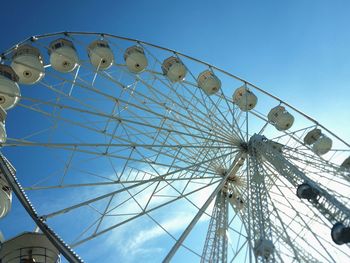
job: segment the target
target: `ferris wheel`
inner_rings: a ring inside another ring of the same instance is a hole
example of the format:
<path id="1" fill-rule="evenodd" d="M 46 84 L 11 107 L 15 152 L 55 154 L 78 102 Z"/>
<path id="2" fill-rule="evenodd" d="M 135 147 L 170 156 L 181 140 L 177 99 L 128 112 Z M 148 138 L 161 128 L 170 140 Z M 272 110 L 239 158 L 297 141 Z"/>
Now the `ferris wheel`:
<path id="1" fill-rule="evenodd" d="M 172 50 L 141 41 L 102 33 L 62 32 L 31 37 L 2 53 L 0 69 L 0 140 L 2 146 L 0 160 L 0 218 L 11 215 L 12 194 L 16 195 L 22 205 L 38 226 L 35 232 L 27 232 L 2 242 L 0 253 L 1 262 L 19 262 L 22 258 L 29 262 L 59 262 L 60 256 L 70 262 L 128 262 L 122 257 L 149 262 L 347 262 L 350 258 L 350 145 L 312 118 L 275 96 L 247 81 L 207 63 Z"/>

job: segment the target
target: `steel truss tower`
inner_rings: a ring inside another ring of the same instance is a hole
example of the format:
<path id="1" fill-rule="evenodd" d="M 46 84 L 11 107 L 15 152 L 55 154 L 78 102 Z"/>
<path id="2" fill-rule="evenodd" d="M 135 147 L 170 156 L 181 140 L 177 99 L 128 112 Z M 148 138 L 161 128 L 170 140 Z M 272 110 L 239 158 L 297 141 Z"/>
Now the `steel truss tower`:
<path id="1" fill-rule="evenodd" d="M 228 239 L 227 235 L 228 217 L 228 200 L 225 193 L 221 190 L 217 195 L 209 226 L 205 243 L 202 256 L 201 263 L 207 262 L 216 263 L 227 263 L 227 245 Z"/>
<path id="2" fill-rule="evenodd" d="M 251 227 L 247 230 L 250 243 L 251 249 L 255 256 L 255 262 L 273 262 L 278 261 L 274 253 L 275 247 L 274 242 L 276 242 L 275 238 L 291 247 L 295 256 L 296 261 L 318 262 L 315 258 L 302 248 L 298 247 L 296 252 L 295 246 L 288 236 L 283 235 L 276 237 L 271 234 L 276 231 L 284 234 L 285 231 L 271 222 L 270 215 L 274 209 L 274 205 L 268 202 L 269 179 L 266 170 L 266 166 L 274 169 L 279 175 L 284 177 L 294 188 L 298 196 L 298 189 L 305 184 L 313 194 L 312 197 L 302 195 L 297 197 L 303 199 L 307 199 L 309 204 L 319 211 L 332 225 L 340 224 L 349 225 L 350 215 L 350 210 L 325 189 L 321 187 L 315 182 L 284 157 L 282 151 L 276 147 L 275 143 L 260 135 L 256 134 L 252 136 L 246 149 L 248 158 L 247 180 L 248 186 L 248 201 L 246 205 L 248 209 L 248 215 L 241 215 L 241 220 Z M 229 193 L 223 189 L 217 194 L 206 238 L 201 261 L 202 263 L 207 262 L 213 263 L 220 262 L 227 262 L 227 248 L 228 210 L 228 198 Z"/>

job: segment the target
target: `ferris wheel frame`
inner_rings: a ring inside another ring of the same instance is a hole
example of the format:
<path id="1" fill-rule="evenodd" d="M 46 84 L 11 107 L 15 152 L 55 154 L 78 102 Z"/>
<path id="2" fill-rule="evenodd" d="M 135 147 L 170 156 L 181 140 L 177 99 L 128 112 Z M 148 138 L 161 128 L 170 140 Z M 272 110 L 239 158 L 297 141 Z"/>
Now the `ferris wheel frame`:
<path id="1" fill-rule="evenodd" d="M 215 66 L 171 49 L 166 48 L 146 42 L 130 38 L 127 38 L 105 33 L 89 32 L 58 32 L 56 33 L 39 35 L 30 37 L 19 43 L 3 53 L 1 57 L 3 59 L 15 49 L 19 46 L 30 41 L 34 42 L 43 38 L 59 36 L 63 35 L 67 36 L 74 35 L 84 35 L 108 37 L 129 41 L 169 52 L 181 58 L 185 58 L 204 65 L 209 68 L 222 73 L 242 83 L 250 88 L 254 89 L 266 95 L 296 112 L 313 123 L 317 127 L 321 128 L 333 137 L 340 141 L 346 146 L 350 148 L 350 144 L 346 142 L 324 126 L 311 117 L 277 97 L 257 86 L 245 80 L 230 73 Z M 23 206 L 35 222 L 42 232 L 46 234 L 50 240 L 69 261 L 74 262 L 83 262 L 77 254 L 61 239 L 58 236 L 45 222 L 46 218 L 41 218 L 36 212 L 33 206 L 30 202 L 24 190 L 15 176 L 15 170 L 6 158 L 2 155 L 0 159 L 0 167 L 1 171 L 5 176 L 11 187 Z M 169 254 L 170 259 L 172 254 L 174 254 L 190 230 L 192 225 L 190 224 Z M 225 182 L 225 180 L 222 181 L 206 202 L 203 208 L 207 208 L 216 195 L 220 190 Z M 204 212 L 200 210 L 198 214 L 195 217 L 193 223 L 195 223 Z M 248 133 L 246 139 L 248 142 Z M 164 260 L 167 262 L 168 258 Z"/>

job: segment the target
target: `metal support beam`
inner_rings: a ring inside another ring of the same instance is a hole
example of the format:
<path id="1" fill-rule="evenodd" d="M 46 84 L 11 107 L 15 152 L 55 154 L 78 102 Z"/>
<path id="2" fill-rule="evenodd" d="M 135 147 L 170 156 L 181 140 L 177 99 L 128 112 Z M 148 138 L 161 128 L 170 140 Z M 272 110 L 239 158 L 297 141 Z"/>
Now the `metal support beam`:
<path id="1" fill-rule="evenodd" d="M 69 262 L 74 263 L 83 263 L 83 261 L 55 232 L 45 223 L 43 219 L 39 217 L 37 213 L 27 197 L 23 189 L 19 183 L 15 175 L 15 169 L 2 153 L 0 153 L 0 170 L 11 187 L 19 200 L 28 213 L 32 218 L 36 224 L 58 250 Z"/>
<path id="2" fill-rule="evenodd" d="M 204 248 L 202 254 L 201 263 L 207 263 L 205 262 L 216 263 L 227 263 L 227 251 L 228 239 L 227 235 L 228 221 L 228 200 L 225 193 L 221 190 L 217 195 L 208 230 Z"/>
<path id="3" fill-rule="evenodd" d="M 272 240 L 272 234 L 270 218 L 270 213 L 268 205 L 268 194 L 265 182 L 266 177 L 264 171 L 261 166 L 261 161 L 251 145 L 249 145 L 249 160 L 250 158 L 249 167 L 250 172 L 249 174 L 250 192 L 249 205 L 251 216 L 249 219 L 251 227 L 251 238 L 254 243 L 254 253 L 256 258 L 256 262 L 275 262 L 274 251 L 274 246 Z"/>
<path id="4" fill-rule="evenodd" d="M 264 157 L 276 170 L 279 174 L 285 178 L 297 189 L 298 186 L 306 182 L 310 186 L 317 191 L 318 195 L 317 199 L 309 200 L 312 205 L 322 214 L 323 214 L 325 218 L 329 220 L 332 225 L 338 222 L 343 222 L 350 219 L 350 209 L 343 204 L 335 198 L 336 197 L 324 189 L 318 184 L 308 177 L 294 165 L 285 158 L 279 151 L 272 147 L 272 144 L 263 136 L 255 134 L 251 139 L 251 144 L 254 149 L 256 153 Z"/>
<path id="5" fill-rule="evenodd" d="M 219 184 L 206 201 L 202 207 L 195 216 L 185 230 L 177 241 L 167 255 L 163 261 L 163 263 L 168 263 L 173 257 L 179 248 L 186 238 L 198 221 L 210 204 L 215 197 L 221 190 L 225 184 L 227 179 L 231 174 L 231 171 L 235 169 L 237 165 L 240 165 L 238 161 L 242 155 L 242 153 L 238 153 L 230 168 L 228 170 L 223 176 L 222 180 Z"/>

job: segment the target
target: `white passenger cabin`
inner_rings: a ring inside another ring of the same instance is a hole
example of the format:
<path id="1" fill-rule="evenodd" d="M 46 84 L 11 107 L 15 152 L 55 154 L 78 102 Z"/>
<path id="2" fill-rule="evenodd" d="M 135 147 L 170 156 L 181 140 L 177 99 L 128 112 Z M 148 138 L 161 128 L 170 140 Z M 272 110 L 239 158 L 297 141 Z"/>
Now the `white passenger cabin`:
<path id="1" fill-rule="evenodd" d="M 114 61 L 114 55 L 107 41 L 101 40 L 96 40 L 91 43 L 88 47 L 88 54 L 90 61 L 90 62 L 93 66 L 94 67 L 99 70 L 105 70 L 109 68 L 113 65 Z"/>
<path id="2" fill-rule="evenodd" d="M 62 38 L 60 38 L 50 43 L 49 48 L 50 62 L 52 67 L 56 70 L 63 73 L 67 73 L 73 71 L 77 66 L 79 62 L 77 53 L 75 48 L 72 42 L 66 39 Z"/>
<path id="3" fill-rule="evenodd" d="M 124 59 L 126 63 L 127 69 L 133 73 L 140 73 L 146 69 L 148 65 L 148 62 L 144 52 L 143 48 L 139 46 L 132 46 L 128 48 L 127 48 L 124 54 Z"/>
<path id="4" fill-rule="evenodd" d="M 185 66 L 181 61 L 181 60 L 176 57 L 172 56 L 164 60 L 162 66 L 162 70 L 164 74 L 165 75 L 166 75 L 171 82 L 180 82 L 184 80 L 187 73 L 187 70 Z"/>
<path id="5" fill-rule="evenodd" d="M 268 114 L 268 121 L 275 126 L 277 130 L 281 131 L 289 129 L 293 125 L 294 121 L 294 117 L 282 106 L 277 106 L 273 108 L 272 108 Z"/>
<path id="6" fill-rule="evenodd" d="M 45 73 L 43 60 L 41 56 L 40 51 L 36 48 L 26 44 L 20 46 L 16 48 L 12 57 L 12 61 L 11 66 L 19 78 L 19 83 L 24 84 L 34 84 L 38 82 L 43 78 Z"/>
<path id="7" fill-rule="evenodd" d="M 331 139 L 325 135 L 324 135 L 320 129 L 316 128 L 308 132 L 304 138 L 304 144 L 312 146 L 312 151 L 318 155 L 323 155 L 327 153 L 331 150 L 333 144 Z"/>
<path id="8" fill-rule="evenodd" d="M 0 64 L 0 106 L 5 110 L 6 110 L 10 109 L 16 105 L 19 100 L 20 94 L 20 89 L 17 83 L 18 79 L 18 77 L 14 70 L 9 66 Z"/>
<path id="9" fill-rule="evenodd" d="M 240 87 L 241 88 L 236 89 L 233 95 L 233 102 L 243 111 L 247 111 L 251 110 L 256 106 L 257 102 L 257 98 L 253 92 L 248 89 L 244 86 Z"/>
<path id="10" fill-rule="evenodd" d="M 219 91 L 219 90 L 221 87 L 221 82 L 219 78 L 210 70 L 206 70 L 199 74 L 197 81 L 198 86 L 208 95 L 212 95 Z"/>

